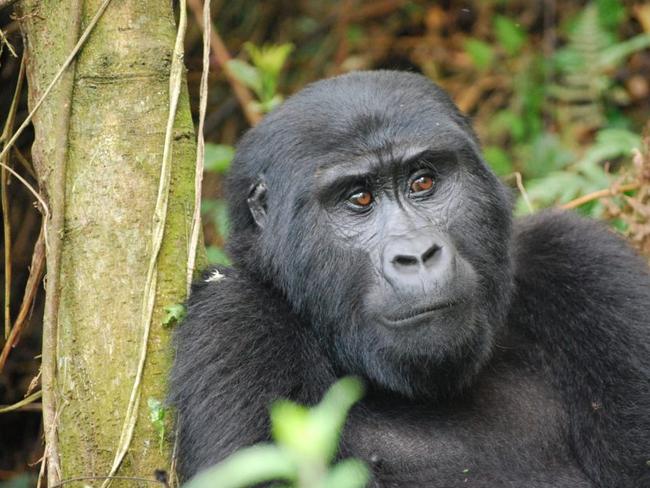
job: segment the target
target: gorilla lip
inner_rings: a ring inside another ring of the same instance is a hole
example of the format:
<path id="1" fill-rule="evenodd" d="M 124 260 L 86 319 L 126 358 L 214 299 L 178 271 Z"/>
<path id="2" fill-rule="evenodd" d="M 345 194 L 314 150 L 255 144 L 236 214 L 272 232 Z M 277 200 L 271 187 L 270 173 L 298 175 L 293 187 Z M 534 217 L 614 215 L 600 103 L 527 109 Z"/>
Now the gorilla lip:
<path id="1" fill-rule="evenodd" d="M 419 325 L 422 320 L 439 312 L 454 307 L 458 302 L 450 301 L 416 309 L 402 316 L 394 317 L 381 317 L 382 321 L 389 327 L 402 327 L 414 325 Z"/>

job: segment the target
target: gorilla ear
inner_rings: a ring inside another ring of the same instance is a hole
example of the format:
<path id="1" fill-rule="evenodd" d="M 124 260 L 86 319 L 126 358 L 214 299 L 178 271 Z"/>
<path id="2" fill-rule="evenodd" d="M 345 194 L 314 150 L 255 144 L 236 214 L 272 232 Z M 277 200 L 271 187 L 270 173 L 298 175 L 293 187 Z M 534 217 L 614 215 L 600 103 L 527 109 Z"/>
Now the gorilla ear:
<path id="1" fill-rule="evenodd" d="M 264 181 L 261 178 L 257 183 L 253 185 L 248 194 L 247 203 L 252 216 L 255 222 L 260 229 L 265 227 L 267 216 L 267 187 Z"/>

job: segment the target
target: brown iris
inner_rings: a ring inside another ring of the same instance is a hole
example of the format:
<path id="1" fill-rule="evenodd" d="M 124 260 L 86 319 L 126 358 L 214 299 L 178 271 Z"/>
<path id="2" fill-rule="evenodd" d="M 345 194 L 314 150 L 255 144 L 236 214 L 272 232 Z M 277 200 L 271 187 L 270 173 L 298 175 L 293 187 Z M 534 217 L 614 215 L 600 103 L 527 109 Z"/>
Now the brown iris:
<path id="1" fill-rule="evenodd" d="M 434 182 L 433 178 L 429 175 L 422 175 L 417 178 L 413 180 L 410 186 L 410 190 L 414 193 L 418 193 L 423 192 L 430 190 L 433 186 Z"/>
<path id="2" fill-rule="evenodd" d="M 360 191 L 353 194 L 349 197 L 349 201 L 353 204 L 360 207 L 366 207 L 370 205 L 373 201 L 373 197 L 371 193 L 367 191 Z"/>

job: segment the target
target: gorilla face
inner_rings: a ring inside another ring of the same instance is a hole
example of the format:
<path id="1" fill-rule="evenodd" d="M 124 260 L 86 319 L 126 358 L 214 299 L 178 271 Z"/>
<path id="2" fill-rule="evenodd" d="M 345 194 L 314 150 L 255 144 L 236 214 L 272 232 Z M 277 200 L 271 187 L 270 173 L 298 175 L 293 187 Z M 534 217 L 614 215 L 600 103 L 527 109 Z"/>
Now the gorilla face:
<path id="1" fill-rule="evenodd" d="M 356 73 L 316 83 L 292 98 L 244 137 L 233 165 L 229 188 L 235 259 L 284 294 L 296 312 L 313 327 L 341 374 L 360 374 L 376 385 L 408 396 L 448 396 L 467 386 L 489 357 L 497 329 L 504 319 L 511 294 L 510 237 L 510 202 L 506 191 L 482 161 L 473 131 L 446 95 L 423 77 L 405 73 Z"/>

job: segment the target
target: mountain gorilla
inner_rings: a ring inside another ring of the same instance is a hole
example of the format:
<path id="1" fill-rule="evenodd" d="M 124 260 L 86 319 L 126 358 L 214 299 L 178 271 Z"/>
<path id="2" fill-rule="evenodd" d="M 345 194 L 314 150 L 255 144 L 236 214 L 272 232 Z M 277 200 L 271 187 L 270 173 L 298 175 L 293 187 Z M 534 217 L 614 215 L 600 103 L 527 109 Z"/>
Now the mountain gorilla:
<path id="1" fill-rule="evenodd" d="M 265 118 L 241 140 L 227 185 L 232 233 L 228 248 L 234 267 L 209 270 L 189 298 L 187 320 L 178 328 L 170 397 L 178 412 L 180 473 L 185 479 L 240 448 L 269 438 L 268 405 L 280 397 L 314 405 L 338 376 L 357 375 L 367 382 L 366 398 L 351 411 L 343 435 L 339 456 L 365 459 L 373 472 L 372 487 L 604 487 L 650 487 L 650 277 L 646 263 L 601 224 L 562 212 L 549 212 L 511 222 L 511 195 L 484 163 L 476 137 L 467 120 L 443 91 L 418 74 L 382 71 L 353 73 L 312 84 Z"/>

